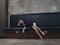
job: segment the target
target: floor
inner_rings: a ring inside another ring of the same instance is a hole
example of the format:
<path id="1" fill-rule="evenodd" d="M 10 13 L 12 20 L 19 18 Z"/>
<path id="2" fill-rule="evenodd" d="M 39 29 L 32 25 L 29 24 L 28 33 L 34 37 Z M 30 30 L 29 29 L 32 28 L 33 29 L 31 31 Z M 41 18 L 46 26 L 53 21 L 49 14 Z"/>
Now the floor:
<path id="1" fill-rule="evenodd" d="M 34 39 L 0 39 L 0 45 L 60 45 L 60 39 L 48 39 L 42 40 L 38 39 L 40 40 Z"/>

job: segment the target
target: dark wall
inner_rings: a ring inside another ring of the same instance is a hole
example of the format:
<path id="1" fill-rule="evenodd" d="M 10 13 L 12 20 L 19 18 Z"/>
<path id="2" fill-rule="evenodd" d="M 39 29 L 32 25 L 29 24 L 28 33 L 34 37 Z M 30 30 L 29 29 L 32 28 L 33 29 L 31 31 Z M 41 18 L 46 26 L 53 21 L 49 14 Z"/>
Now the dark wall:
<path id="1" fill-rule="evenodd" d="M 10 27 L 17 27 L 18 22 L 20 19 L 24 20 L 25 23 L 27 27 L 31 27 L 33 22 L 36 22 L 39 27 L 60 27 L 60 13 L 34 13 L 32 14 L 25 14 L 19 15 L 21 14 L 11 15 L 10 18 Z"/>

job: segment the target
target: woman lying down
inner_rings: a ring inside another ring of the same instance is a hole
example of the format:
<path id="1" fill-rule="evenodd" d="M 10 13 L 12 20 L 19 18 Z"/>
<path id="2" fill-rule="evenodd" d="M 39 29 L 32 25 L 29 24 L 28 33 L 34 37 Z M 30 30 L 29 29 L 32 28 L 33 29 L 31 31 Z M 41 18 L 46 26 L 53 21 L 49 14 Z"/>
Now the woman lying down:
<path id="1" fill-rule="evenodd" d="M 44 35 L 46 34 L 37 26 L 35 22 L 34 22 L 32 27 L 34 30 L 38 35 L 41 39 L 43 39 L 41 35 L 41 34 Z M 24 27 L 22 31 L 23 34 L 26 28 L 26 26 L 23 20 L 19 20 L 17 27 L 18 26 L 22 24 Z M 42 34 L 39 33 L 40 31 L 41 33 Z"/>

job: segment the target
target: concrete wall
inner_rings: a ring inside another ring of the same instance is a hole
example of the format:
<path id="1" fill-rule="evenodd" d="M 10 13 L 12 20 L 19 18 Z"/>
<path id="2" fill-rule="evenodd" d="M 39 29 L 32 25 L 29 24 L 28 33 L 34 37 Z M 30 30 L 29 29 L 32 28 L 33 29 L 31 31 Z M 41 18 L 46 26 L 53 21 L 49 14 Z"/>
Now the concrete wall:
<path id="1" fill-rule="evenodd" d="M 9 13 L 11 14 L 15 14 L 28 13 L 37 13 L 50 12 L 60 12 L 60 0 L 9 0 Z"/>

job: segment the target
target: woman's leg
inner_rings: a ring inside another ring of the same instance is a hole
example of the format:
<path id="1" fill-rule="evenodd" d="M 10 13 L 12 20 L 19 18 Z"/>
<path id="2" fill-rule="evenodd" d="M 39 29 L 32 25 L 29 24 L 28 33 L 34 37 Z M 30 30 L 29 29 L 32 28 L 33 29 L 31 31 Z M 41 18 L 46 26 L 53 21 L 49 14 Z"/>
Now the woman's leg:
<path id="1" fill-rule="evenodd" d="M 23 34 L 26 28 L 25 26 L 22 31 Z"/>
<path id="2" fill-rule="evenodd" d="M 33 25 L 32 27 L 41 39 L 43 39 L 39 32 L 38 31 Z"/>
<path id="3" fill-rule="evenodd" d="M 39 31 L 40 33 L 41 31 L 42 35 L 46 35 L 45 34 L 41 29 L 36 26 L 36 27 Z"/>

